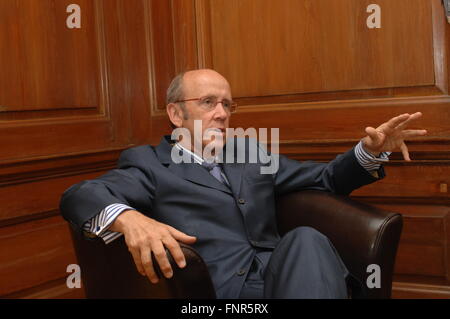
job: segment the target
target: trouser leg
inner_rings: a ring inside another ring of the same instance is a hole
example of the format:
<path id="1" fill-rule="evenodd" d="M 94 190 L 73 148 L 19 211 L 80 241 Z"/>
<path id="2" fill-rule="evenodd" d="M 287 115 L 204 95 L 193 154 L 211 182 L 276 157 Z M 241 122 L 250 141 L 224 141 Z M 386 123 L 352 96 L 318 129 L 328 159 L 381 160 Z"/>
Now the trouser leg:
<path id="1" fill-rule="evenodd" d="M 264 298 L 347 298 L 346 278 L 349 273 L 334 247 L 326 236 L 312 228 L 308 227 L 298 227 L 285 235 L 274 250 L 267 265 L 264 275 Z"/>

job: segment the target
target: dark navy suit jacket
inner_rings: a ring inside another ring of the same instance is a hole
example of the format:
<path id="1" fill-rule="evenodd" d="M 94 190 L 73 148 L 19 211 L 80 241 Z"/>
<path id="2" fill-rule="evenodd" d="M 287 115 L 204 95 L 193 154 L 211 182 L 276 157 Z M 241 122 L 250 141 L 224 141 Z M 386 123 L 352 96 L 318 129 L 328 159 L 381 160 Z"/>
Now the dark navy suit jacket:
<path id="1" fill-rule="evenodd" d="M 64 194 L 61 201 L 61 211 L 65 219 L 81 231 L 83 224 L 111 204 L 120 203 L 128 205 L 158 221 L 168 224 L 185 233 L 197 237 L 197 241 L 194 245 L 207 264 L 219 298 L 238 298 L 245 278 L 242 274 L 242 270 L 248 271 L 256 251 L 261 248 L 273 249 L 280 239 L 276 226 L 275 196 L 303 189 L 314 189 L 332 192 L 339 194 L 349 194 L 355 189 L 378 180 L 369 173 L 358 163 L 353 149 L 339 156 L 329 163 L 299 162 L 279 155 L 279 170 L 273 174 L 260 174 L 260 168 L 267 162 L 268 158 L 256 163 L 223 163 L 223 169 L 231 185 L 231 189 L 218 181 L 201 165 L 194 163 L 174 163 L 171 159 L 171 142 L 169 136 L 164 136 L 159 145 L 155 147 L 149 145 L 130 148 L 121 154 L 117 168 L 94 180 L 84 181 L 69 188 Z M 253 140 L 245 139 L 244 148 L 237 143 L 233 143 L 234 154 L 244 153 L 248 156 Z M 378 172 L 381 179 L 385 176 L 382 166 Z M 225 154 L 231 147 L 232 143 L 227 143 L 224 149 Z"/>

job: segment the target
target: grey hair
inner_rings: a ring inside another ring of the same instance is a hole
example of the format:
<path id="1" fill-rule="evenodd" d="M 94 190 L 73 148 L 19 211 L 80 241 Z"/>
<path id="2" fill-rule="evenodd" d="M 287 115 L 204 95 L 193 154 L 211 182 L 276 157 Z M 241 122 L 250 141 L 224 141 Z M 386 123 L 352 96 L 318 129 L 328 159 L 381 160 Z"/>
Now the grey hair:
<path id="1" fill-rule="evenodd" d="M 166 100 L 167 104 L 174 103 L 176 103 L 184 98 L 183 85 L 183 79 L 185 72 L 181 72 L 183 73 L 178 74 L 171 82 L 167 90 L 166 96 Z M 182 111 L 184 120 L 188 120 L 188 116 L 186 108 L 184 102 L 179 102 L 180 107 Z M 169 123 L 173 130 L 177 127 L 172 123 Z"/>
<path id="2" fill-rule="evenodd" d="M 174 103 L 175 103 L 180 100 L 182 100 L 184 96 L 183 91 L 183 79 L 185 72 L 181 72 L 183 73 L 178 74 L 172 81 L 167 90 L 167 94 L 166 99 L 167 104 Z"/>

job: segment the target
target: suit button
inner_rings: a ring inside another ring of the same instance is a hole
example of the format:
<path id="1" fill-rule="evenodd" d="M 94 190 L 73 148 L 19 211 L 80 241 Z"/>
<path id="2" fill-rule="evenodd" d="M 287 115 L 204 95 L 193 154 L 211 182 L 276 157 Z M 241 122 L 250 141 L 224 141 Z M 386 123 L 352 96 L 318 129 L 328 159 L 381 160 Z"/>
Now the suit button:
<path id="1" fill-rule="evenodd" d="M 238 198 L 238 203 L 241 204 L 245 204 L 245 200 L 241 198 L 239 200 Z"/>
<path id="2" fill-rule="evenodd" d="M 245 269 L 241 269 L 237 271 L 237 275 L 240 276 L 244 275 L 246 273 Z"/>

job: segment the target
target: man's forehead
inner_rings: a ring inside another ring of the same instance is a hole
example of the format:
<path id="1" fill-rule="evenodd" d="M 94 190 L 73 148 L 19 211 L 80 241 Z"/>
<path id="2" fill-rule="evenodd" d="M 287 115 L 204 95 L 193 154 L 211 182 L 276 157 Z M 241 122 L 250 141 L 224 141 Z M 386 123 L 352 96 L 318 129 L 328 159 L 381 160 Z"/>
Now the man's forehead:
<path id="1" fill-rule="evenodd" d="M 229 90 L 229 85 L 227 80 L 223 76 L 216 72 L 212 70 L 204 69 L 206 70 L 198 70 L 190 71 L 186 72 L 183 78 L 183 85 L 187 91 L 202 91 L 210 89 L 220 89 Z"/>
<path id="2" fill-rule="evenodd" d="M 210 69 L 200 69 L 196 70 L 191 70 L 186 72 L 184 76 L 186 78 L 188 78 L 195 79 L 193 78 L 200 79 L 219 78 L 225 79 L 221 74 L 214 70 Z"/>

